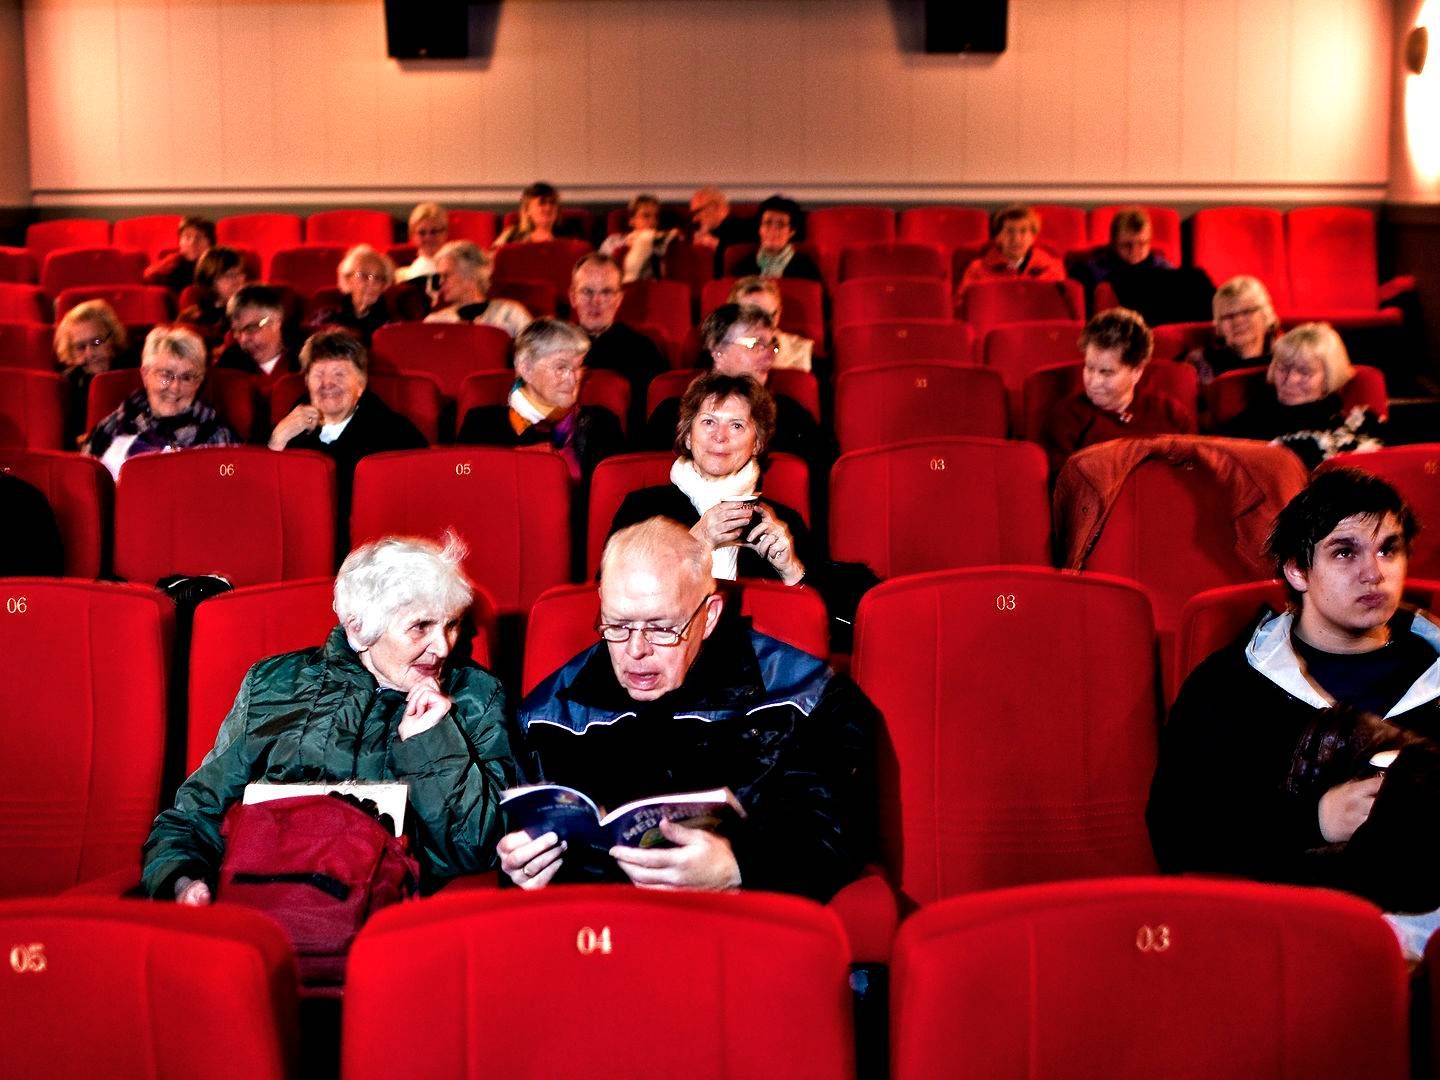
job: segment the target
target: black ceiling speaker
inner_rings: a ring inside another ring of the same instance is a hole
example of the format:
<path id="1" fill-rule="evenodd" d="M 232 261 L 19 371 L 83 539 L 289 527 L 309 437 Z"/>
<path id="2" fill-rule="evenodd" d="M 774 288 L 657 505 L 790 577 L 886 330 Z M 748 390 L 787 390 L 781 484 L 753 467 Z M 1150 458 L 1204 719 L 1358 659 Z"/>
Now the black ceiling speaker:
<path id="1" fill-rule="evenodd" d="M 1007 43 L 1008 0 L 925 0 L 925 52 L 930 53 L 1000 53 L 1005 51 Z"/>
<path id="2" fill-rule="evenodd" d="M 384 0 L 388 56 L 402 60 L 427 59 L 465 59 L 471 55 L 469 26 L 470 4 L 465 0 Z"/>

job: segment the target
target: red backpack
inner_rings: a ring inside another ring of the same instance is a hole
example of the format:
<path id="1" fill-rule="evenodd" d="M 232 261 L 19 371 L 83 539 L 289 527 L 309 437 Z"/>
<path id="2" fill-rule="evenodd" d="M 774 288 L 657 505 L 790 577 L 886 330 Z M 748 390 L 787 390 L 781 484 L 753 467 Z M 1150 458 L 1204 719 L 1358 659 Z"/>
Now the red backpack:
<path id="1" fill-rule="evenodd" d="M 227 839 L 216 899 L 264 911 L 284 928 L 295 950 L 303 986 L 311 994 L 337 993 L 343 984 L 347 953 L 357 932 L 374 911 L 417 894 L 420 869 L 404 837 L 396 837 L 376 817 L 346 797 L 311 795 L 232 807 L 226 816 L 221 834 Z"/>

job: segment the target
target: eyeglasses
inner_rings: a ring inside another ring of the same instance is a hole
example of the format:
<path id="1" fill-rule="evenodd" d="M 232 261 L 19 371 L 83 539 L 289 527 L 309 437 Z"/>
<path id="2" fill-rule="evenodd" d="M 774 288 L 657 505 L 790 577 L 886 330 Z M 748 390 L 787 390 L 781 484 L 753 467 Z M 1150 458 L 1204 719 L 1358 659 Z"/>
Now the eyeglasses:
<path id="1" fill-rule="evenodd" d="M 602 289 L 584 288 L 576 290 L 577 295 L 582 299 L 587 300 L 605 299 L 606 300 L 612 299 L 620 295 L 621 290 L 607 287 Z"/>
<path id="2" fill-rule="evenodd" d="M 375 272 L 357 269 L 350 272 L 349 277 L 368 283 L 371 283 L 383 280 L 383 275 Z"/>
<path id="3" fill-rule="evenodd" d="M 1277 363 L 1274 368 L 1274 372 L 1276 380 L 1286 379 L 1292 377 L 1307 379 L 1317 374 L 1317 368 L 1303 363 Z"/>
<path id="4" fill-rule="evenodd" d="M 583 361 L 579 363 L 568 363 L 560 359 L 543 365 L 555 378 L 562 378 L 568 375 L 579 379 L 583 377 L 586 369 Z"/>
<path id="5" fill-rule="evenodd" d="M 635 627 L 623 624 L 605 623 L 597 620 L 596 629 L 605 642 L 620 644 L 628 643 L 633 633 L 638 631 L 646 643 L 660 647 L 674 647 L 685 639 L 696 617 L 704 608 L 714 593 L 709 593 L 704 598 L 683 624 L 677 627 Z"/>
<path id="6" fill-rule="evenodd" d="M 72 341 L 71 346 L 72 352 L 79 353 L 94 349 L 98 349 L 108 344 L 111 340 L 111 335 L 108 333 L 102 336 L 91 338 L 87 338 L 80 341 Z"/>
<path id="7" fill-rule="evenodd" d="M 727 344 L 736 345 L 748 351 L 755 352 L 770 352 L 778 355 L 781 346 L 772 338 L 756 336 L 747 336 L 730 339 Z"/>
<path id="8" fill-rule="evenodd" d="M 173 383 L 177 383 L 183 386 L 192 386 L 198 384 L 203 376 L 193 371 L 185 372 L 179 372 L 166 369 L 151 369 L 153 376 L 161 388 L 167 388 Z"/>
<path id="9" fill-rule="evenodd" d="M 233 332 L 237 336 L 257 333 L 262 330 L 275 320 L 275 316 L 271 315 L 266 315 L 255 322 L 235 327 Z"/>
<path id="10" fill-rule="evenodd" d="M 443 236 L 448 233 L 448 226 L 423 226 L 415 229 L 415 235 L 423 237 L 430 237 Z"/>
<path id="11" fill-rule="evenodd" d="M 1257 314 L 1261 311 L 1261 307 L 1256 306 L 1222 313 L 1218 317 L 1219 321 L 1248 318 Z"/>

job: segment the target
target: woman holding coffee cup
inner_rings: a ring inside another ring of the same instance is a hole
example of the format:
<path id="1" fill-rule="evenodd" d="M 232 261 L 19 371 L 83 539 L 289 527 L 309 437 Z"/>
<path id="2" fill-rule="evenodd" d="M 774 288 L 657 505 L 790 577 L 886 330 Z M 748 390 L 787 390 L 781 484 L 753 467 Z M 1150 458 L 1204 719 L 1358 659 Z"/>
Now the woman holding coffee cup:
<path id="1" fill-rule="evenodd" d="M 612 523 L 611 532 L 659 515 L 677 520 L 712 549 L 713 575 L 718 578 L 774 578 L 794 587 L 804 581 L 811 543 L 809 531 L 798 511 L 759 496 L 762 471 L 760 460 L 775 430 L 775 403 L 766 389 L 750 376 L 729 376 L 712 370 L 695 377 L 682 398 L 675 442 L 677 457 L 670 471 L 671 483 L 633 492 L 626 497 Z"/>

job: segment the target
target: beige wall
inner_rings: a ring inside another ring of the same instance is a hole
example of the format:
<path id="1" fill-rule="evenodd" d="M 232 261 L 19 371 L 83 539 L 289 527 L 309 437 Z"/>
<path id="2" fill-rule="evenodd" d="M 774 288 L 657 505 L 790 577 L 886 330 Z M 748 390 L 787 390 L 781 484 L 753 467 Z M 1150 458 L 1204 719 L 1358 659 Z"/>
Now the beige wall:
<path id="1" fill-rule="evenodd" d="M 712 180 L 742 197 L 784 188 L 806 199 L 1000 199 L 1019 189 L 1034 198 L 1101 200 L 1112 196 L 1187 201 L 1382 199 L 1389 175 L 1393 34 L 1391 0 L 1010 0 L 1010 49 L 1001 56 L 929 57 L 902 51 L 896 12 L 915 6 L 874 0 L 504 0 L 491 60 L 401 65 L 387 58 L 379 0 L 33 0 L 24 6 L 33 185 L 37 205 L 402 200 L 427 192 L 459 200 L 510 199 L 524 181 L 547 177 L 575 198 L 618 198 L 645 187 L 673 196 Z"/>
<path id="2" fill-rule="evenodd" d="M 0 155 L 0 207 L 21 207 L 29 205 L 31 192 L 26 115 L 26 83 L 21 11 L 21 0 L 0 0 L 0 147 L 4 148 Z"/>
<path id="3" fill-rule="evenodd" d="M 1389 198 L 1396 203 L 1419 204 L 1440 202 L 1440 0 L 1396 0 L 1394 17 L 1392 146 L 1391 150 Z M 1426 24 L 1430 37 L 1430 52 L 1423 77 L 1412 74 L 1405 69 L 1405 41 L 1418 20 Z"/>

